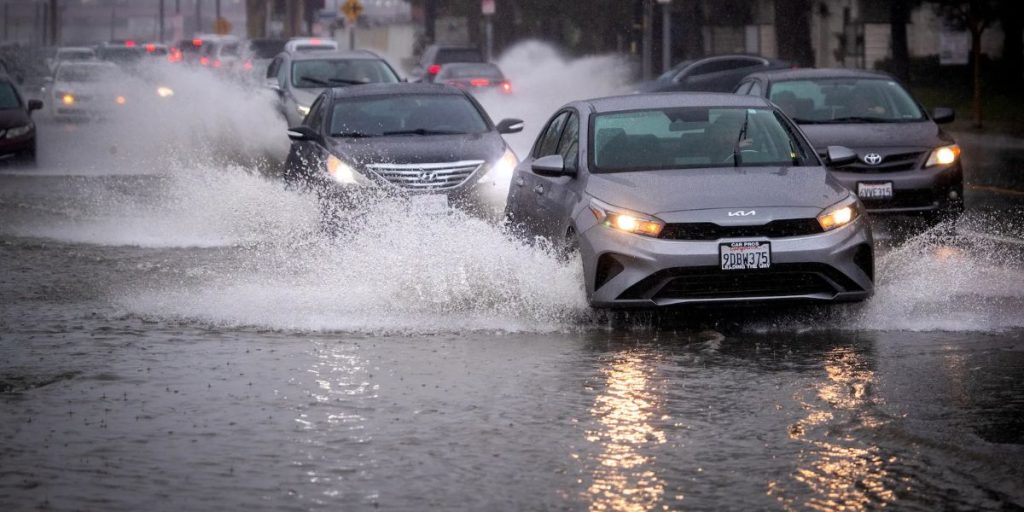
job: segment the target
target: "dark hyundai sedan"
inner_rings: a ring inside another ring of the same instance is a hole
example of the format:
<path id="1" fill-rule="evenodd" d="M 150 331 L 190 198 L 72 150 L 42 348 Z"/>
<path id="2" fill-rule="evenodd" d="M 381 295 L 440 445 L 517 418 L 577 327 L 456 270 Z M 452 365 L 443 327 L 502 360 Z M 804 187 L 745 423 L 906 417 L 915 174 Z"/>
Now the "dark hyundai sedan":
<path id="1" fill-rule="evenodd" d="M 36 132 L 35 125 L 31 117 L 31 111 L 42 109 L 43 103 L 38 100 L 31 100 L 25 101 L 12 82 L 6 75 L 0 74 L 0 159 L 12 158 L 29 163 L 34 162 L 36 153 Z"/>
<path id="2" fill-rule="evenodd" d="M 952 109 L 937 108 L 930 116 L 895 79 L 886 74 L 857 70 L 835 69 L 804 69 L 752 74 L 741 83 L 736 92 L 769 98 L 798 124 L 819 153 L 831 145 L 843 145 L 852 148 L 858 155 L 856 162 L 832 168 L 833 174 L 860 197 L 868 210 L 874 213 L 924 213 L 933 220 L 958 215 L 963 210 L 963 176 L 959 147 L 953 138 L 937 125 L 954 120 Z"/>
<path id="3" fill-rule="evenodd" d="M 293 142 L 286 164 L 285 176 L 288 182 L 306 184 L 317 192 L 326 211 L 335 217 L 359 205 L 362 199 L 382 194 L 408 198 L 412 208 L 438 213 L 455 206 L 491 218 L 498 218 L 503 210 L 512 172 L 518 160 L 501 135 L 522 131 L 523 121 L 509 118 L 495 125 L 480 105 L 465 91 L 444 85 L 403 83 L 390 85 L 378 84 L 326 89 L 315 101 L 301 125 L 288 129 Z"/>

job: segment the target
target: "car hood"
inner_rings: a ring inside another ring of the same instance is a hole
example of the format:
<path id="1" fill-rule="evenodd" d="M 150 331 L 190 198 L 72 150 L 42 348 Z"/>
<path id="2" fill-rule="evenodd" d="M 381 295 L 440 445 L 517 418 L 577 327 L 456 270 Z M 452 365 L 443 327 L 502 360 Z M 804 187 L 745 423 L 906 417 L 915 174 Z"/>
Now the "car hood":
<path id="1" fill-rule="evenodd" d="M 19 107 L 19 108 L 0 110 L 0 130 L 23 126 L 30 123 L 30 118 L 25 110 Z"/>
<path id="2" fill-rule="evenodd" d="M 851 148 L 915 147 L 930 148 L 953 142 L 952 138 L 931 121 L 907 123 L 863 123 L 841 124 L 803 124 L 799 126 L 816 150 L 823 151 L 829 146 L 845 146 Z"/>
<path id="3" fill-rule="evenodd" d="M 480 134 L 454 135 L 404 136 L 358 138 L 342 138 L 332 139 L 332 151 L 341 158 L 357 166 L 387 163 L 403 164 L 420 163 L 443 163 L 470 160 L 480 160 L 491 161 L 500 157 L 506 146 L 501 136 L 493 131 Z"/>
<path id="4" fill-rule="evenodd" d="M 653 215 L 667 212 L 727 208 L 772 207 L 803 207 L 823 209 L 845 198 L 850 193 L 823 167 L 742 167 L 735 168 L 696 169 L 590 174 L 585 190 L 596 198 L 611 205 Z"/>

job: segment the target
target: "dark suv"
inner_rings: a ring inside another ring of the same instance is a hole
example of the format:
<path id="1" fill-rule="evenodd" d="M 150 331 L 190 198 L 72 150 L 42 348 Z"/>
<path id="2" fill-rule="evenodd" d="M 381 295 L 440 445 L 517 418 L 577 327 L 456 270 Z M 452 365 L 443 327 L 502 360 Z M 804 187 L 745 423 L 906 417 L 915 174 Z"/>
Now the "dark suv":
<path id="1" fill-rule="evenodd" d="M 682 62 L 663 74 L 655 80 L 640 84 L 637 92 L 697 91 L 702 92 L 732 92 L 740 81 L 750 73 L 769 70 L 791 68 L 791 63 L 748 54 L 735 54 L 731 55 L 721 55 Z"/>
<path id="2" fill-rule="evenodd" d="M 891 76 L 883 73 L 843 69 L 805 69 L 751 74 L 737 87 L 736 93 L 765 97 L 774 103 L 797 123 L 818 152 L 824 152 L 831 145 L 847 146 L 859 156 L 855 162 L 832 168 L 833 174 L 847 187 L 858 195 L 869 211 L 877 213 L 923 213 L 937 221 L 948 215 L 958 215 L 963 209 L 963 175 L 959 147 L 953 138 L 937 125 L 954 121 L 954 112 L 947 108 L 937 108 L 930 114 Z"/>

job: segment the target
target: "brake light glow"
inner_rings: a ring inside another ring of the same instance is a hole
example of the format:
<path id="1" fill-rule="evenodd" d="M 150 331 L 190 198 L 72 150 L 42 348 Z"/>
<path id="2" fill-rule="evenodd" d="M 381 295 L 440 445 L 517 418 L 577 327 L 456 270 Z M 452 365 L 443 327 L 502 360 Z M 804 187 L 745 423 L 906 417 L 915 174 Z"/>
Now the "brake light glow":
<path id="1" fill-rule="evenodd" d="M 198 47 L 202 46 L 203 43 L 202 40 L 197 38 L 192 40 L 192 45 L 196 47 Z"/>
<path id="2" fill-rule="evenodd" d="M 183 57 L 182 52 L 176 48 L 172 48 L 169 52 L 167 58 L 169 62 L 180 62 Z"/>
<path id="3" fill-rule="evenodd" d="M 203 66 L 208 66 L 210 63 L 210 59 L 207 57 L 201 57 L 200 60 L 200 64 Z"/>
<path id="4" fill-rule="evenodd" d="M 243 68 L 248 71 L 253 69 L 253 65 L 252 61 L 247 61 L 243 64 Z"/>
<path id="5" fill-rule="evenodd" d="M 218 59 L 216 59 L 215 61 L 214 59 L 212 66 L 215 68 L 220 68 L 222 65 L 222 61 Z"/>
<path id="6" fill-rule="evenodd" d="M 471 85 L 476 87 L 480 87 L 489 86 L 490 84 L 490 80 L 486 79 L 471 79 L 470 82 Z"/>
<path id="7" fill-rule="evenodd" d="M 115 100 L 115 101 L 118 105 L 122 105 L 126 104 L 126 98 L 123 96 L 117 96 Z"/>
<path id="8" fill-rule="evenodd" d="M 512 88 L 511 83 L 507 81 L 503 81 L 501 84 L 501 88 L 502 92 L 506 93 L 510 93 L 512 92 Z"/>
<path id="9" fill-rule="evenodd" d="M 126 46 L 124 47 L 132 48 L 136 46 L 136 42 L 133 40 L 126 40 L 124 44 Z"/>
<path id="10" fill-rule="evenodd" d="M 321 40 L 318 38 L 311 38 L 310 41 L 310 43 L 316 45 L 320 44 Z"/>
<path id="11" fill-rule="evenodd" d="M 429 75 L 434 75 L 438 74 L 441 69 L 441 66 L 437 64 L 434 64 L 429 67 L 427 71 Z"/>
<path id="12" fill-rule="evenodd" d="M 153 53 L 156 49 L 156 48 L 155 44 L 151 43 L 145 45 L 145 50 L 149 53 Z"/>

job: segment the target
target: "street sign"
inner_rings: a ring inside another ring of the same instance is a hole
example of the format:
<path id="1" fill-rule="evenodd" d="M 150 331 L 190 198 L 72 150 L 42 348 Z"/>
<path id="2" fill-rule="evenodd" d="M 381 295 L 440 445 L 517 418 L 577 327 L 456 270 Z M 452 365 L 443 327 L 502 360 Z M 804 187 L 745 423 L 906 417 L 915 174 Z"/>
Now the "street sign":
<path id="1" fill-rule="evenodd" d="M 344 4 L 342 5 L 341 10 L 346 16 L 348 23 L 355 23 L 363 11 L 363 6 L 360 0 L 346 0 Z"/>
<path id="2" fill-rule="evenodd" d="M 496 10 L 495 0 L 481 0 L 481 10 L 483 15 L 488 16 L 495 14 Z"/>

